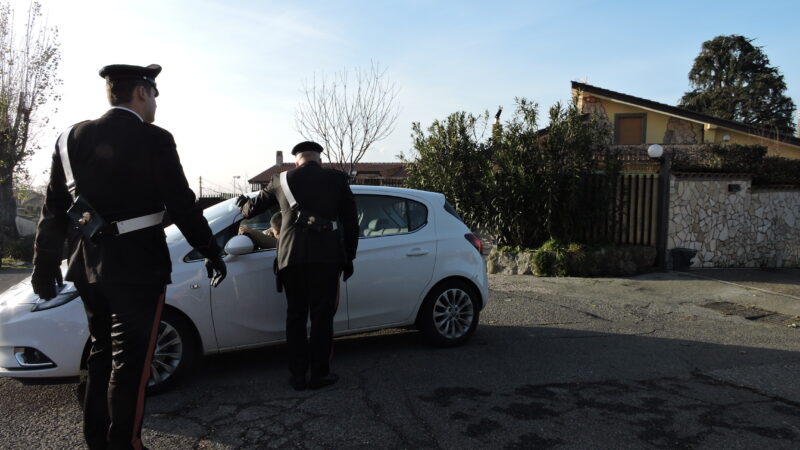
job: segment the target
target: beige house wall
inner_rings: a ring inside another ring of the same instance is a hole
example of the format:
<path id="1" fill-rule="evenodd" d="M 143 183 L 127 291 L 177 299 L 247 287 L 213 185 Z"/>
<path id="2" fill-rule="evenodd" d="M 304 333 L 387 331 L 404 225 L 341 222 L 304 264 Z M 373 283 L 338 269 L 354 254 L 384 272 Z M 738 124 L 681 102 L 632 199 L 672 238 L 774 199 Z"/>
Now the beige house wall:
<path id="1" fill-rule="evenodd" d="M 683 122 L 686 127 L 696 128 L 705 143 L 720 143 L 727 142 L 745 145 L 761 145 L 767 147 L 769 156 L 779 156 L 794 159 L 800 159 L 800 147 L 771 139 L 767 136 L 758 136 L 705 123 L 691 121 L 674 116 L 619 102 L 613 99 L 586 92 L 579 99 L 579 107 L 585 112 L 597 113 L 606 117 L 613 130 L 616 116 L 622 114 L 645 114 L 646 120 L 646 144 L 671 144 L 665 141 L 668 130 L 674 130 L 676 121 Z M 593 102 L 585 102 L 583 96 L 593 98 Z M 676 142 L 671 143 L 689 144 L 681 141 Z M 670 118 L 674 121 L 670 127 Z M 724 136 L 730 137 L 726 142 Z"/>

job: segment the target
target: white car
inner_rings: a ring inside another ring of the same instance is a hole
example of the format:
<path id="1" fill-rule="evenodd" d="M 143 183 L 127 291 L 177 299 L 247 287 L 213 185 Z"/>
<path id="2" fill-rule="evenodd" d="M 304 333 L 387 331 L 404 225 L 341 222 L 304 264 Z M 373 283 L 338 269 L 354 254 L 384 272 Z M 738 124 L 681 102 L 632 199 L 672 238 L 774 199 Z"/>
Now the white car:
<path id="1" fill-rule="evenodd" d="M 478 324 L 480 312 L 488 302 L 488 281 L 480 240 L 471 233 L 442 194 L 408 189 L 352 185 L 357 204 L 360 233 L 354 276 L 340 286 L 340 304 L 333 321 L 336 336 L 386 328 L 418 326 L 435 345 L 448 346 L 462 344 L 472 335 Z M 276 291 L 273 267 L 276 249 L 257 249 L 249 237 L 237 235 L 239 224 L 262 230 L 268 228 L 272 210 L 244 221 L 232 199 L 207 208 L 204 213 L 217 240 L 226 252 L 227 278 L 216 288 L 210 288 L 202 256 L 192 249 L 175 225 L 165 228 L 173 264 L 172 281 L 169 286 L 152 365 L 150 391 L 166 390 L 188 372 L 197 358 L 203 355 L 280 343 L 284 341 L 286 306 L 284 294 Z M 59 378 L 73 378 L 79 375 L 89 350 L 89 333 L 82 303 L 72 283 L 67 283 L 56 298 L 44 302 L 33 294 L 29 277 L 0 295 L 0 375 L 30 381 L 49 382 Z"/>

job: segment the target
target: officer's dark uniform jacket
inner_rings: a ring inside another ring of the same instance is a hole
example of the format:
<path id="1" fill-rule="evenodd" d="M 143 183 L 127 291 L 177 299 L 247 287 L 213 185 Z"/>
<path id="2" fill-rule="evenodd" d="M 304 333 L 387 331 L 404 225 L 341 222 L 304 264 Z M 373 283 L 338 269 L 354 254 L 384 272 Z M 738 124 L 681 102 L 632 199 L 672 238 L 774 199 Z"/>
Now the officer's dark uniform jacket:
<path id="1" fill-rule="evenodd" d="M 195 196 L 189 187 L 181 166 L 173 137 L 169 132 L 157 126 L 143 122 L 130 111 L 113 108 L 97 120 L 81 122 L 72 127 L 68 140 L 68 151 L 76 187 L 76 194 L 85 197 L 98 213 L 109 223 L 139 217 L 166 209 L 169 216 L 192 245 L 207 257 L 218 255 L 219 251 L 200 209 L 195 206 Z M 163 228 L 158 225 L 116 236 L 105 236 L 96 244 L 90 243 L 70 224 L 66 211 L 73 201 L 67 189 L 57 143 L 36 239 L 34 265 L 56 266 L 60 264 L 64 239 L 69 238 L 69 264 L 66 279 L 72 281 L 115 283 L 141 283 L 166 285 L 170 283 L 171 262 Z"/>
<path id="2" fill-rule="evenodd" d="M 300 208 L 311 211 L 325 219 L 339 222 L 340 230 L 319 232 L 305 231 L 294 224 L 294 215 L 290 213 L 290 205 L 283 192 L 279 175 L 274 175 L 268 186 L 262 189 L 254 199 L 250 199 L 242 209 L 246 218 L 252 217 L 276 205 L 280 205 L 282 213 L 282 223 L 277 258 L 279 271 L 293 265 L 316 263 L 328 263 L 341 264 L 355 259 L 358 241 L 358 229 L 355 200 L 348 184 L 348 177 L 342 172 L 322 168 L 317 162 L 308 162 L 295 169 L 288 171 L 287 178 L 292 193 Z"/>

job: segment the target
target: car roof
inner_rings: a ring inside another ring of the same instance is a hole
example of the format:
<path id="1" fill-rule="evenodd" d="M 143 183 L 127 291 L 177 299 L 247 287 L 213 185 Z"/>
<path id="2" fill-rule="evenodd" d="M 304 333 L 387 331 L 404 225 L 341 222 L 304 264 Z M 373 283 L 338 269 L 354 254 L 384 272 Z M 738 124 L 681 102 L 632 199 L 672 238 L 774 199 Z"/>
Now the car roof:
<path id="1" fill-rule="evenodd" d="M 444 197 L 442 193 L 405 188 L 383 186 L 361 185 L 351 185 L 350 187 L 354 194 L 366 194 L 401 195 L 407 195 L 421 197 L 425 198 L 431 201 L 435 199 Z"/>
<path id="2" fill-rule="evenodd" d="M 444 203 L 444 195 L 437 192 L 427 191 L 405 188 L 384 186 L 362 185 L 350 185 L 351 189 L 354 194 L 365 194 L 388 195 L 402 195 L 423 198 L 431 202 L 436 202 L 437 200 L 442 203 Z M 253 191 L 248 194 L 251 198 L 257 195 L 259 191 Z"/>

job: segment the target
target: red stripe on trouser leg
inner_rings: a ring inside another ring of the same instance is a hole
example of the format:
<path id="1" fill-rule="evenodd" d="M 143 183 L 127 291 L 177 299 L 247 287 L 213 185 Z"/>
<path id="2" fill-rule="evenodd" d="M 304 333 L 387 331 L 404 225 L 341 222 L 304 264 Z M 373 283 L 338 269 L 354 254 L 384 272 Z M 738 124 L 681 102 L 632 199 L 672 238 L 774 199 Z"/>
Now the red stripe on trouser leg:
<path id="1" fill-rule="evenodd" d="M 333 313 L 334 317 L 338 309 L 340 301 L 341 277 L 342 272 L 337 272 L 337 279 L 336 298 Z M 332 363 L 332 361 L 334 354 L 334 344 L 331 336 L 331 341 L 329 359 L 329 367 Z"/>
<path id="2" fill-rule="evenodd" d="M 131 437 L 131 443 L 134 449 L 142 450 L 141 433 L 141 428 L 144 414 L 145 394 L 146 389 L 150 376 L 150 370 L 160 323 L 161 316 L 165 299 L 165 292 L 163 291 L 159 298 L 154 317 L 147 354 L 144 363 L 137 396 L 136 412 L 134 418 L 133 434 Z"/>

